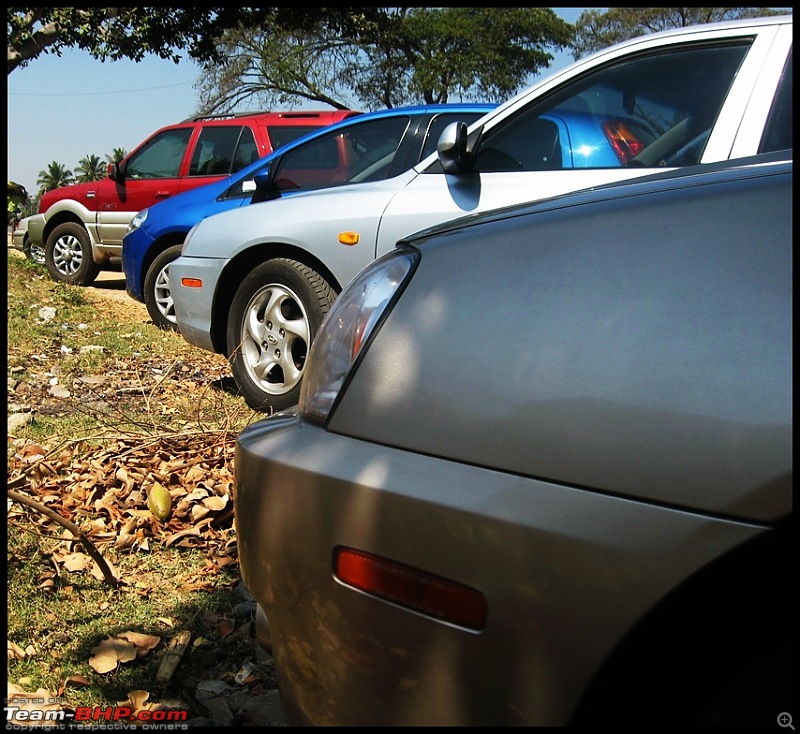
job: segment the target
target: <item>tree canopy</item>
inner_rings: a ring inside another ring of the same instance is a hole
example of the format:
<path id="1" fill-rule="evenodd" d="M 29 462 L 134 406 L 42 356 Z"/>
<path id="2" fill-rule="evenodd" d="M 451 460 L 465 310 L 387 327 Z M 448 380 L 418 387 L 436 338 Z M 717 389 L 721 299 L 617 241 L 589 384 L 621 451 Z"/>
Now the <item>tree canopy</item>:
<path id="1" fill-rule="evenodd" d="M 321 21 L 346 33 L 356 33 L 382 14 L 379 8 L 300 8 L 278 7 L 256 8 L 230 6 L 224 7 L 187 7 L 91 8 L 48 7 L 44 8 L 8 7 L 7 14 L 8 53 L 8 73 L 27 64 L 42 54 L 52 53 L 58 55 L 66 48 L 80 48 L 100 60 L 116 60 L 125 58 L 138 61 L 151 53 L 178 63 L 182 50 L 199 62 L 211 60 L 219 61 L 217 42 L 225 31 L 240 26 L 266 29 L 283 27 L 300 29 Z"/>
<path id="2" fill-rule="evenodd" d="M 625 40 L 655 32 L 699 24 L 721 21 L 783 14 L 788 11 L 765 8 L 610 8 L 604 11 L 593 9 L 584 11 L 575 23 L 576 33 L 573 54 L 575 60 Z"/>
<path id="3" fill-rule="evenodd" d="M 548 8 L 390 8 L 367 24 L 360 25 L 356 34 L 347 35 L 321 20 L 299 32 L 291 30 L 263 32 L 261 28 L 241 27 L 225 32 L 218 50 L 223 63 L 207 63 L 198 86 L 202 112 L 228 112 L 246 103 L 267 107 L 283 105 L 301 99 L 343 108 L 356 99 L 361 109 L 389 108 L 407 104 L 442 103 L 454 98 L 502 101 L 515 93 L 528 77 L 549 66 L 554 57 L 547 51 L 570 47 L 575 29 Z"/>
<path id="4" fill-rule="evenodd" d="M 39 188 L 39 194 L 58 188 L 75 183 L 75 178 L 72 170 L 68 169 L 62 164 L 53 160 L 45 169 L 40 171 L 37 181 Z"/>

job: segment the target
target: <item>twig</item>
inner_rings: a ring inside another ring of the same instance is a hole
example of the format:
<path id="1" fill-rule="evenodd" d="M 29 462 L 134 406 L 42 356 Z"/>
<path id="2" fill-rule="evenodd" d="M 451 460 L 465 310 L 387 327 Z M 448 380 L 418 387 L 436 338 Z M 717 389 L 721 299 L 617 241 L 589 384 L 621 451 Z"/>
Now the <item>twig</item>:
<path id="1" fill-rule="evenodd" d="M 11 499 L 44 515 L 68 530 L 77 538 L 100 569 L 106 582 L 113 588 L 118 588 L 118 581 L 103 557 L 89 538 L 73 523 L 52 510 L 23 494 L 12 489 L 8 489 L 8 495 Z"/>
<path id="2" fill-rule="evenodd" d="M 156 677 L 156 682 L 163 686 L 167 684 L 174 674 L 181 659 L 188 647 L 191 637 L 190 631 L 185 630 L 178 633 L 173 639 L 159 667 Z"/>

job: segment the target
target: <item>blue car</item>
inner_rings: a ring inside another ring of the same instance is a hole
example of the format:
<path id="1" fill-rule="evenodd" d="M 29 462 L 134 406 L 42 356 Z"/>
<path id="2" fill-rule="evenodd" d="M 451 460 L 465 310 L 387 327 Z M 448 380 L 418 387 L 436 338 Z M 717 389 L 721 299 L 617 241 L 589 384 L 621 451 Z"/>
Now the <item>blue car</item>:
<path id="1" fill-rule="evenodd" d="M 382 180 L 402 173 L 433 152 L 443 129 L 452 122 L 463 121 L 469 124 L 494 109 L 497 105 L 460 103 L 396 108 L 366 114 L 322 128 L 292 142 L 225 179 L 185 192 L 139 212 L 133 218 L 123 241 L 122 264 L 128 295 L 146 305 L 151 319 L 161 328 L 178 331 L 169 281 L 169 265 L 180 255 L 183 242 L 192 227 L 206 217 L 251 203 L 253 199 L 279 198 L 285 195 L 347 184 Z"/>

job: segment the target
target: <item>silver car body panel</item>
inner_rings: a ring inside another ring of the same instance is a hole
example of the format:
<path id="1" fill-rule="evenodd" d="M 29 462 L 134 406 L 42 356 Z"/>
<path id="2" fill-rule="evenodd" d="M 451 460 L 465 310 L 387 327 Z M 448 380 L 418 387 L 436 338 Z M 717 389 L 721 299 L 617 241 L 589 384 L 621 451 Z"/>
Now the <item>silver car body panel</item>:
<path id="1" fill-rule="evenodd" d="M 238 544 L 245 582 L 261 600 L 281 600 L 265 608 L 271 624 L 274 660 L 281 673 L 281 701 L 291 721 L 327 725 L 389 722 L 393 725 L 566 724 L 591 676 L 629 628 L 677 584 L 712 559 L 764 531 L 761 527 L 609 496 L 336 435 L 289 416 L 252 425 L 241 434 L 237 448 L 237 505 L 248 510 L 236 514 Z M 452 626 L 353 590 L 337 581 L 331 570 L 332 551 L 341 545 L 374 552 L 480 590 L 488 600 L 488 623 L 479 634 Z M 341 693 L 343 660 L 347 662 L 347 689 L 357 690 L 358 705 Z M 474 681 L 459 674 L 462 670 L 492 669 L 492 677 Z M 320 628 L 320 619 L 338 621 Z"/>
<path id="2" fill-rule="evenodd" d="M 24 217 L 18 221 L 12 232 L 12 243 L 14 248 L 21 251 L 24 251 L 25 238 L 28 237 L 28 224 L 30 217 Z"/>
<path id="3" fill-rule="evenodd" d="M 792 299 L 791 162 L 718 172 L 713 165 L 690 179 L 661 177 L 468 218 L 409 238 L 422 256 L 413 276 L 365 348 L 325 429 L 289 411 L 252 423 L 237 441 L 235 515 L 242 577 L 268 615 L 282 703 L 290 722 L 323 725 L 567 725 L 594 678 L 624 638 L 687 581 L 753 539 L 767 535 L 792 513 Z M 469 630 L 358 590 L 336 578 L 332 558 L 341 546 L 358 549 L 475 589 L 485 597 L 488 611 L 484 629 Z M 692 622 L 714 623 L 702 609 L 692 609 Z"/>
<path id="4" fill-rule="evenodd" d="M 771 194 L 754 197 L 751 189 L 730 185 L 706 194 L 703 175 L 671 196 L 662 196 L 649 205 L 640 184 L 609 189 L 608 201 L 582 206 L 578 223 L 566 222 L 581 196 L 539 206 L 536 216 L 487 224 L 464 224 L 450 245 L 429 252 L 422 245 L 422 264 L 365 357 L 328 425 L 335 432 L 497 469 L 558 479 L 565 483 L 752 520 L 774 521 L 792 509 L 792 316 L 791 221 L 791 188 L 765 165 L 762 186 Z M 498 425 L 498 430 L 473 430 L 478 403 L 482 425 Z M 758 217 L 736 215 L 754 206 L 759 204 Z M 500 430 L 513 416 L 514 434 Z M 474 279 L 474 262 L 481 262 L 480 282 Z M 435 265 L 443 256 L 447 272 Z M 588 191 L 582 199 L 601 198 Z"/>

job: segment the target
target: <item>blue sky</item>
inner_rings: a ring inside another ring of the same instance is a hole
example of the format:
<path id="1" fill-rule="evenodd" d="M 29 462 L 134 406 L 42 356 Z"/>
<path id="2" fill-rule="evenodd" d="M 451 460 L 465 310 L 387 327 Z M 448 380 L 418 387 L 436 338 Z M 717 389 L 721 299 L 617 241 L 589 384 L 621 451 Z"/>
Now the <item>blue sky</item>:
<path id="1" fill-rule="evenodd" d="M 187 59 L 177 64 L 151 55 L 139 63 L 125 60 L 100 62 L 81 51 L 66 50 L 61 56 L 43 55 L 24 68 L 13 71 L 8 77 L 8 177 L 26 187 L 32 195 L 37 193 L 39 172 L 54 160 L 73 170 L 83 157 L 93 154 L 103 158 L 117 148 L 131 150 L 160 127 L 180 121 L 192 115 L 197 106 L 197 93 L 194 87 L 200 73 L 200 67 Z M 553 8 L 559 15 L 573 24 L 584 8 Z M 570 53 L 561 53 L 545 74 L 572 63 Z"/>

